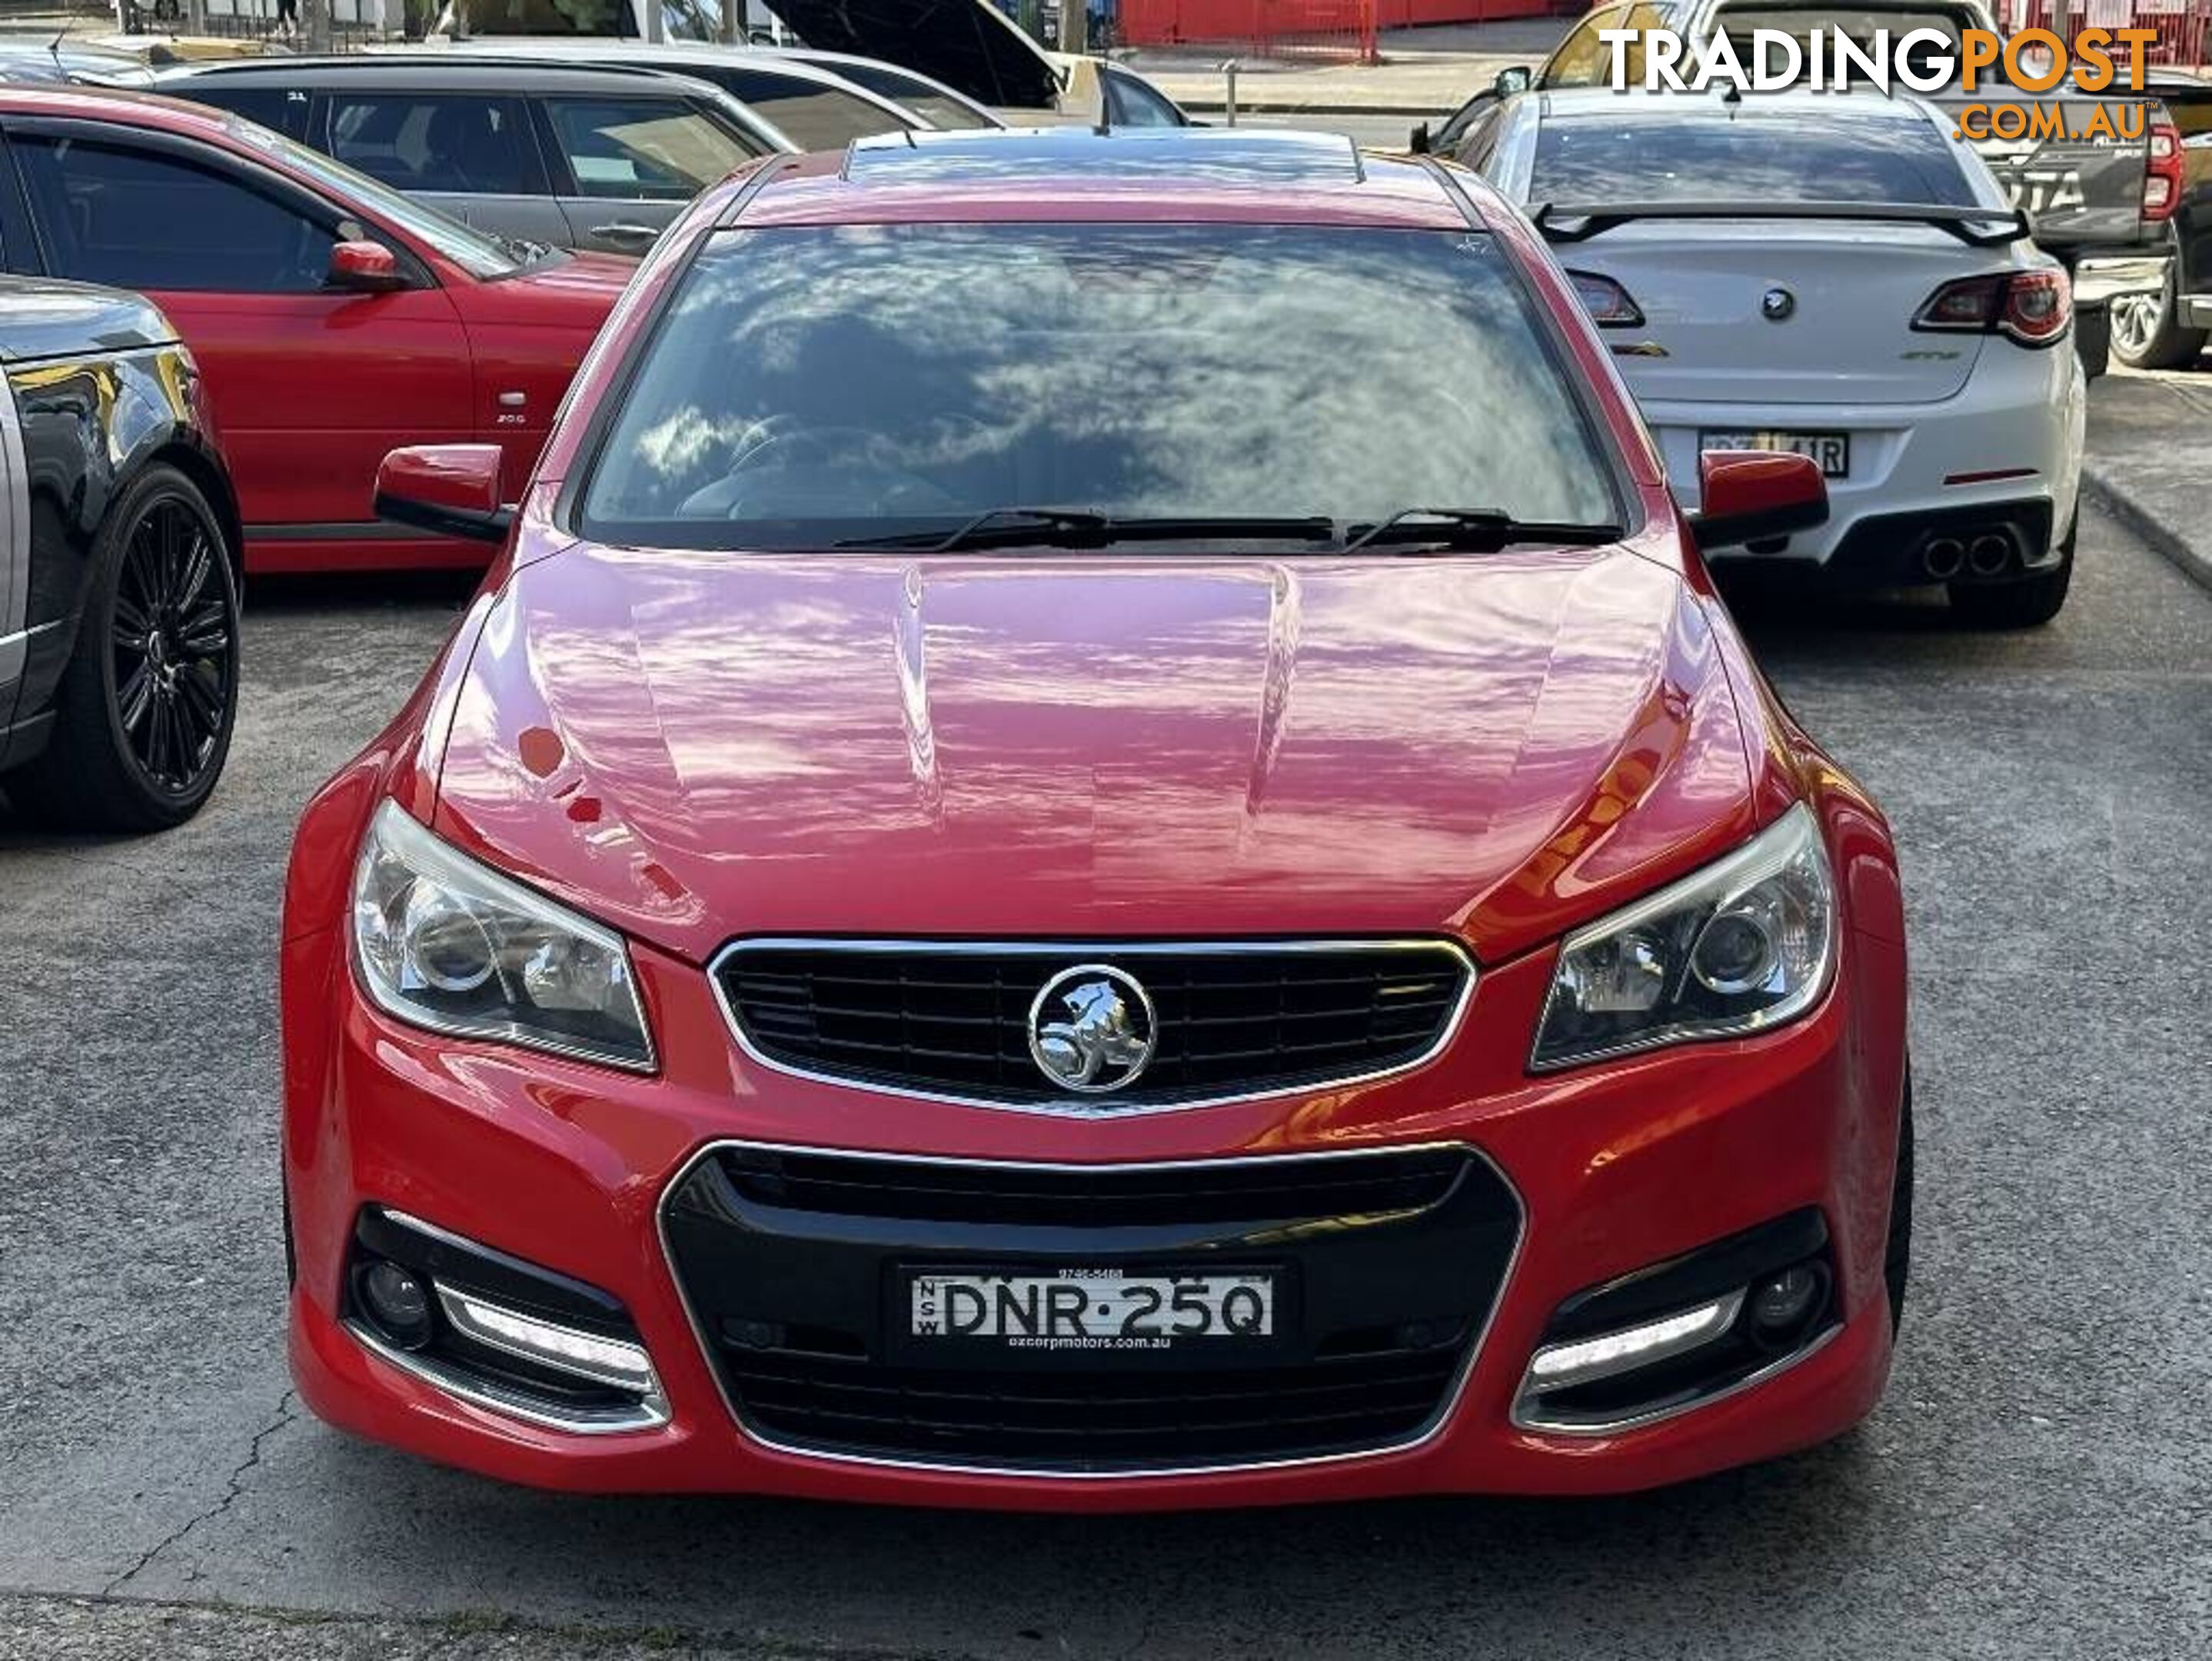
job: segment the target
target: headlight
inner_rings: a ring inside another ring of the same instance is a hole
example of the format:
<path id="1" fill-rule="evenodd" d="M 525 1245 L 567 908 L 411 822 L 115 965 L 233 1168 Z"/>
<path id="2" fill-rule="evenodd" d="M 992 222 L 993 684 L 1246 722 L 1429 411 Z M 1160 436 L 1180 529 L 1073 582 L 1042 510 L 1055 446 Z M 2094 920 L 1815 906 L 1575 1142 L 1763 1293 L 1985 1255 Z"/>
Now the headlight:
<path id="1" fill-rule="evenodd" d="M 1826 991 L 1835 962 L 1837 921 L 1832 877 L 1814 814 L 1801 802 L 1747 845 L 1703 871 L 1567 937 L 1562 945 L 1531 1058 L 1532 1070 L 1547 1070 L 1676 1042 L 1756 1032 L 1785 1022 L 1808 1010 Z"/>
<path id="2" fill-rule="evenodd" d="M 398 1019 L 443 1032 L 505 1041 L 648 1072 L 656 1064 L 629 955 L 621 936 L 463 855 L 387 800 L 378 810 L 360 851 L 354 881 L 352 931 L 360 977 L 375 1003 Z"/>

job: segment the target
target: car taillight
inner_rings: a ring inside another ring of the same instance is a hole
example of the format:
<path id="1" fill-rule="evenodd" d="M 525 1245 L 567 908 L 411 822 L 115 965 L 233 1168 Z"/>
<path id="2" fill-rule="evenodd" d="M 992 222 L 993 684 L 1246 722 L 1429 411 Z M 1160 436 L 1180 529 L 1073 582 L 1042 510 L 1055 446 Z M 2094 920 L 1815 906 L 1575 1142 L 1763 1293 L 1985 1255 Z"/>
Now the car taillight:
<path id="1" fill-rule="evenodd" d="M 2143 189 L 2141 216 L 2145 222 L 2156 222 L 2171 219 L 2179 203 L 2184 179 L 2184 154 L 2179 131 L 2170 121 L 2160 120 L 2151 125 L 2148 141 L 2148 166 Z"/>
<path id="2" fill-rule="evenodd" d="M 1955 280 L 1939 288 L 1912 319 L 1914 331 L 2002 333 L 2026 346 L 2044 346 L 2057 339 L 2066 332 L 2071 318 L 2070 282 L 2063 271 L 2039 270 Z"/>
<path id="3" fill-rule="evenodd" d="M 1600 274 L 1570 270 L 1566 272 L 1585 311 L 1600 327 L 1631 327 L 1644 325 L 1645 317 L 1622 285 L 1613 279 Z"/>

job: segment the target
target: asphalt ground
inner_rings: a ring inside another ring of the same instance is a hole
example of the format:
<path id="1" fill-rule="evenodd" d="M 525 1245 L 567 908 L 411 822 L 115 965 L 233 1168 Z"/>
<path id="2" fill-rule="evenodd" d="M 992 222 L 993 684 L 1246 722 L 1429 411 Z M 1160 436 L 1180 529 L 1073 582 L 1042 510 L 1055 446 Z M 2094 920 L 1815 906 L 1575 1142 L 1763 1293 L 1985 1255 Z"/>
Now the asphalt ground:
<path id="1" fill-rule="evenodd" d="M 754 1501 L 565 1500 L 501 1487 L 349 1440 L 306 1417 L 289 1392 L 282 1353 L 272 932 L 289 830 L 306 794 L 398 706 L 465 599 L 453 582 L 259 584 L 250 595 L 245 712 L 228 776 L 200 820 L 158 839 L 55 842 L 0 819 L 0 1656 L 620 1656 L 678 1652 L 1002 1658 L 1206 1657 L 2189 1657 L 2212 1644 L 2212 1455 L 2203 1430 L 2212 1328 L 2203 1136 L 2212 1058 L 2203 962 L 2212 916 L 2212 595 L 2092 514 L 2073 603 L 2050 629 L 2013 636 L 1958 632 L 1936 604 L 1844 607 L 1793 589 L 1736 589 L 1762 660 L 1802 719 L 1875 790 L 1897 824 L 1911 897 L 1922 1171 L 1916 1286 L 1887 1400 L 1860 1433 L 1798 1458 L 1650 1496 L 1592 1503 L 1443 1501 L 1133 1520 L 935 1515 Z"/>

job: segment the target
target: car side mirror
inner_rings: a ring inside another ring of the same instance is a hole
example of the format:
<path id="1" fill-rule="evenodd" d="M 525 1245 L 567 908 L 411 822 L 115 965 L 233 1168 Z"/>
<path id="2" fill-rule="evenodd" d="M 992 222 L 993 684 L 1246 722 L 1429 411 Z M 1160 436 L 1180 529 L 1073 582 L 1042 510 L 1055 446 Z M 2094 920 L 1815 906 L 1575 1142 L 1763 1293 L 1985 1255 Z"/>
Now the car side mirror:
<path id="1" fill-rule="evenodd" d="M 407 286 L 394 252 L 383 244 L 369 240 L 347 240 L 336 243 L 331 249 L 326 277 L 326 286 L 342 291 L 367 294 L 394 291 Z"/>
<path id="2" fill-rule="evenodd" d="M 1492 88 L 1501 97 L 1515 96 L 1528 90 L 1533 82 L 1534 70 L 1528 65 L 1515 65 L 1499 70 L 1493 79 Z"/>
<path id="3" fill-rule="evenodd" d="M 456 443 L 404 447 L 389 452 L 377 471 L 373 506 L 376 517 L 438 534 L 495 544 L 505 542 L 515 514 L 501 499 L 502 453 L 499 445 Z"/>
<path id="4" fill-rule="evenodd" d="M 1826 480 L 1818 465 L 1808 457 L 1782 452 L 1713 450 L 1702 453 L 1699 459 L 1700 509 L 1689 520 L 1700 551 L 1738 546 L 1819 526 L 1830 514 Z"/>
<path id="5" fill-rule="evenodd" d="M 1432 142 L 1430 125 L 1425 120 L 1414 127 L 1410 133 L 1407 146 L 1409 153 L 1419 155 L 1431 154 Z"/>

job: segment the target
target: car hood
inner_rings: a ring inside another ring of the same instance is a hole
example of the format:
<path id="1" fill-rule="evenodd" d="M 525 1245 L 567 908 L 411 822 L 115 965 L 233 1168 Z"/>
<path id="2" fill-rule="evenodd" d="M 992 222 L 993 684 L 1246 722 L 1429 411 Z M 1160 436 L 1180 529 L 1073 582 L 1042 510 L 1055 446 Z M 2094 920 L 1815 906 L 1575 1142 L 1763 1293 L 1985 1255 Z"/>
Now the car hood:
<path id="1" fill-rule="evenodd" d="M 591 251 L 578 251 L 526 269 L 501 281 L 537 295 L 565 298 L 611 307 L 637 270 L 640 262 L 635 258 Z"/>
<path id="2" fill-rule="evenodd" d="M 986 105 L 1050 110 L 1060 89 L 1059 77 L 1042 52 L 984 0 L 773 0 L 775 13 L 812 48 L 876 58 L 929 76 Z"/>
<path id="3" fill-rule="evenodd" d="M 177 340 L 177 332 L 156 306 L 140 295 L 118 289 L 40 278 L 0 277 L 0 363 L 14 363 L 95 352 L 122 353 Z"/>
<path id="4" fill-rule="evenodd" d="M 437 827 L 459 845 L 661 947 L 698 961 L 738 934 L 846 933 L 993 937 L 1455 933 L 1492 961 L 1528 947 L 1715 855 L 1752 829 L 1743 733 L 1704 605 L 1673 571 L 1618 548 L 1424 558 L 927 558 L 628 552 L 580 545 L 515 573 L 487 622 L 457 697 L 441 776 Z"/>

